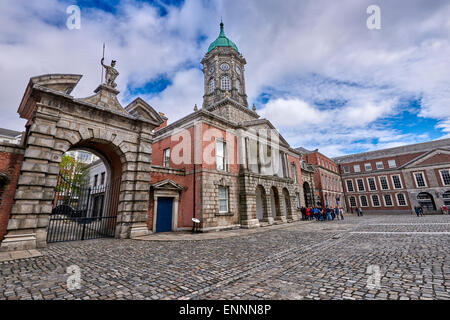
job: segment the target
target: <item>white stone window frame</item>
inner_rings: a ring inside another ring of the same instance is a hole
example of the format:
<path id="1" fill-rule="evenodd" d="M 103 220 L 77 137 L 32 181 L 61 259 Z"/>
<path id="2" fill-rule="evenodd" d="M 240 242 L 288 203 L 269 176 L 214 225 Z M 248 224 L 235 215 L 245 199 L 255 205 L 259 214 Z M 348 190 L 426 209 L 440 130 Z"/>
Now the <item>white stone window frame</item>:
<path id="1" fill-rule="evenodd" d="M 227 152 L 227 145 L 226 141 L 222 138 L 216 138 L 215 141 L 215 156 L 216 166 L 216 170 L 222 172 L 228 172 Z M 223 167 L 221 170 L 219 167 L 218 157 L 217 146 L 218 143 L 222 143 L 223 149 L 223 156 L 222 163 Z"/>
<path id="2" fill-rule="evenodd" d="M 223 75 L 221 78 L 221 89 L 224 91 L 230 91 L 231 89 L 231 81 L 229 75 Z"/>
<path id="3" fill-rule="evenodd" d="M 364 166 L 364 170 L 367 171 L 372 171 L 372 168 L 371 163 L 365 163 Z"/>
<path id="4" fill-rule="evenodd" d="M 403 207 L 408 206 L 407 198 L 406 197 L 404 193 L 397 193 L 395 194 L 396 196 L 397 205 L 400 207 Z M 401 205 L 398 197 L 399 195 L 403 195 L 403 196 L 405 203 L 404 205 Z"/>
<path id="5" fill-rule="evenodd" d="M 211 78 L 208 83 L 208 91 L 209 93 L 213 93 L 215 89 L 215 79 L 213 78 Z"/>
<path id="6" fill-rule="evenodd" d="M 345 180 L 345 183 L 347 191 L 348 192 L 355 192 L 354 183 L 353 185 L 353 181 L 352 179 L 349 179 Z M 354 190 L 349 190 L 348 182 L 347 181 L 350 181 L 351 183 L 352 189 Z"/>
<path id="7" fill-rule="evenodd" d="M 386 208 L 387 207 L 392 207 L 394 206 L 394 202 L 392 198 L 392 195 L 390 194 L 384 194 L 382 198 L 383 198 L 383 202 Z M 386 203 L 386 198 L 384 197 L 389 196 L 390 198 L 391 203 L 390 205 Z"/>
<path id="8" fill-rule="evenodd" d="M 371 191 L 377 191 L 378 189 L 376 182 L 376 181 L 375 177 L 368 177 L 366 178 L 367 180 L 368 190 Z M 374 185 L 375 185 L 375 189 L 371 189 L 371 188 L 370 184 L 369 179 L 373 179 Z"/>
<path id="9" fill-rule="evenodd" d="M 371 198 L 372 207 L 381 207 L 381 203 L 380 198 L 378 194 L 373 194 L 369 197 Z M 373 197 L 377 197 L 378 199 L 378 205 L 375 205 L 375 203 Z"/>
<path id="10" fill-rule="evenodd" d="M 391 175 L 391 180 L 393 188 L 394 189 L 398 189 L 396 190 L 403 189 L 403 185 L 402 180 L 400 174 L 393 174 L 395 175 Z M 400 186 L 401 187 L 396 187 L 394 180 L 394 177 L 398 177 L 399 178 Z"/>
<path id="11" fill-rule="evenodd" d="M 359 202 L 360 200 L 361 207 L 369 207 L 369 202 L 367 196 L 368 195 L 360 195 L 359 198 Z M 363 203 L 362 198 L 365 197 L 366 201 L 366 205 L 363 205 Z"/>
<path id="12" fill-rule="evenodd" d="M 361 168 L 359 164 L 355 165 L 353 167 L 354 172 L 357 173 L 361 172 Z"/>
<path id="13" fill-rule="evenodd" d="M 376 161 L 376 168 L 377 170 L 381 170 L 384 169 L 384 163 L 382 161 L 378 161 L 377 163 Z M 381 164 L 381 166 L 378 165 Z"/>
<path id="14" fill-rule="evenodd" d="M 442 186 L 450 186 L 450 183 L 446 184 L 444 178 L 443 174 L 441 173 L 444 171 L 448 171 L 450 177 L 450 169 L 442 169 L 440 170 L 439 171 L 439 172 L 442 184 L 444 185 Z"/>
<path id="15" fill-rule="evenodd" d="M 228 187 L 223 185 L 219 185 L 218 188 L 218 210 L 220 214 L 230 213 L 229 212 L 229 189 Z M 222 210 L 220 209 L 221 207 L 220 205 L 221 201 L 225 201 L 226 205 L 226 210 Z M 221 199 L 221 194 L 220 190 L 223 189 L 225 190 L 225 199 Z"/>
<path id="16" fill-rule="evenodd" d="M 388 160 L 388 167 L 391 168 L 395 168 L 397 167 L 396 160 L 394 159 L 390 159 L 392 160 Z M 393 162 L 393 166 L 392 164 Z"/>
<path id="17" fill-rule="evenodd" d="M 357 199 L 357 197 L 355 196 L 351 196 L 349 197 L 349 203 L 350 207 L 355 208 L 358 206 Z M 355 205 L 353 206 L 351 201 L 350 199 L 352 199 L 353 197 Z"/>
<path id="18" fill-rule="evenodd" d="M 428 187 L 428 186 L 425 176 L 425 172 L 423 171 L 415 171 L 414 173 L 413 171 L 413 175 L 415 183 L 417 188 L 424 188 Z M 422 179 L 424 183 L 424 186 L 419 186 L 419 184 L 417 179 L 416 174 L 420 174 L 422 175 Z"/>
<path id="19" fill-rule="evenodd" d="M 356 181 L 357 190 L 360 192 L 362 192 L 366 191 L 366 189 L 364 183 L 364 179 L 362 178 L 357 178 Z M 358 182 L 358 181 L 361 181 L 362 183 L 363 188 L 361 190 L 360 185 Z"/>
<path id="20" fill-rule="evenodd" d="M 163 167 L 169 168 L 170 166 L 170 148 L 167 148 L 163 150 Z M 167 157 L 166 152 L 168 152 L 169 153 Z"/>
<path id="21" fill-rule="evenodd" d="M 350 166 L 344 166 L 343 169 L 344 173 L 350 173 Z"/>
<path id="22" fill-rule="evenodd" d="M 388 176 L 378 176 L 379 183 L 380 185 L 380 189 L 383 190 L 390 190 L 389 181 Z M 386 179 L 387 189 L 384 189 L 383 186 L 381 179 L 381 178 L 385 178 Z"/>

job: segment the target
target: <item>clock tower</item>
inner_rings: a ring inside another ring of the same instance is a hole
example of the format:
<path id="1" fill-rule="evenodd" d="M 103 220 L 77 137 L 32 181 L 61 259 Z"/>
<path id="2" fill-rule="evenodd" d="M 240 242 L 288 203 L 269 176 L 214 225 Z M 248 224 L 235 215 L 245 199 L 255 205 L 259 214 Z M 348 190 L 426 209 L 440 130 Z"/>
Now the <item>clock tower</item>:
<path id="1" fill-rule="evenodd" d="M 217 39 L 209 46 L 208 51 L 202 61 L 204 77 L 204 87 L 203 108 L 207 108 L 212 105 L 226 98 L 228 98 L 239 104 L 248 108 L 247 98 L 245 86 L 244 68 L 246 61 L 234 43 L 225 36 L 224 29 L 224 25 L 221 21 L 220 26 L 220 33 Z"/>

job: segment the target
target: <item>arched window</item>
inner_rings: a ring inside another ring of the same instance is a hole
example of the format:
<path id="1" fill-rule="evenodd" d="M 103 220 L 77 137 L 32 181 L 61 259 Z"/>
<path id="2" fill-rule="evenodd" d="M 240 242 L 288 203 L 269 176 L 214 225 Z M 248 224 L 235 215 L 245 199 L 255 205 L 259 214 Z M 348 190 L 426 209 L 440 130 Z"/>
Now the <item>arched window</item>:
<path id="1" fill-rule="evenodd" d="M 230 88 L 230 80 L 228 76 L 223 76 L 221 80 L 221 86 L 222 90 L 228 90 L 229 92 Z"/>
<path id="2" fill-rule="evenodd" d="M 241 94 L 241 85 L 240 80 L 236 80 L 236 88 L 239 94 L 240 92 Z"/>
<path id="3" fill-rule="evenodd" d="M 212 93 L 215 89 L 215 81 L 214 79 L 210 79 L 209 84 L 209 93 Z"/>

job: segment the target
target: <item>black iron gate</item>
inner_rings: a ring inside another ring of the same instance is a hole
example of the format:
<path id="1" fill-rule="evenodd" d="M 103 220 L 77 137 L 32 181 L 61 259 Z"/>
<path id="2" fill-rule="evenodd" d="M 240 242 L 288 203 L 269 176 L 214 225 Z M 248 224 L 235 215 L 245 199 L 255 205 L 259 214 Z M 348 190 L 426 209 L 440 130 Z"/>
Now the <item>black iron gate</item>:
<path id="1" fill-rule="evenodd" d="M 58 185 L 55 190 L 55 195 L 52 212 L 50 216 L 49 224 L 47 232 L 47 242 L 58 242 L 94 239 L 108 237 L 114 237 L 115 233 L 117 215 L 118 193 L 120 185 L 120 179 L 115 180 L 109 185 L 91 186 L 87 183 L 82 185 L 67 181 L 61 174 L 58 178 Z"/>

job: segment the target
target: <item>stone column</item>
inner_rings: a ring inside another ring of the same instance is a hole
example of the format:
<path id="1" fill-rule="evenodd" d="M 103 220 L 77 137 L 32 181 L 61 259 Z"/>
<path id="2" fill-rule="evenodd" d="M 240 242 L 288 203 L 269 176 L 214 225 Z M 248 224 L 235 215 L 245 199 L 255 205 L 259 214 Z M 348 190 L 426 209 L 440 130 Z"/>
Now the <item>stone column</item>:
<path id="1" fill-rule="evenodd" d="M 0 251 L 25 250 L 46 247 L 47 226 L 52 208 L 53 197 L 59 171 L 58 165 L 62 158 L 62 145 L 55 142 L 56 124 L 59 119 L 58 110 L 38 103 L 30 128 L 28 138 L 25 145 L 26 149 L 15 194 L 15 200 L 7 226 L 7 233 L 1 244 Z"/>

